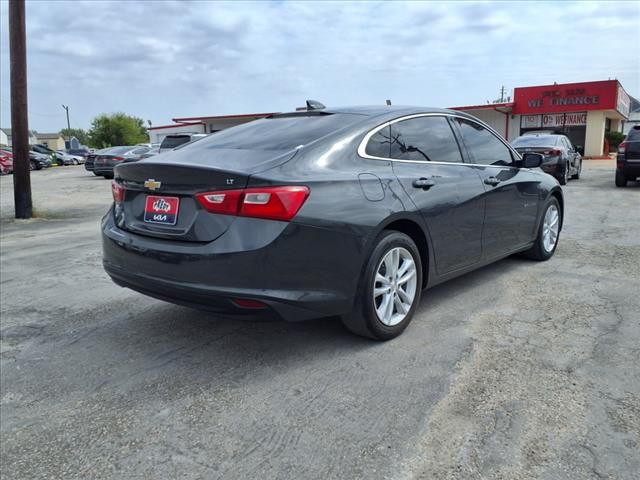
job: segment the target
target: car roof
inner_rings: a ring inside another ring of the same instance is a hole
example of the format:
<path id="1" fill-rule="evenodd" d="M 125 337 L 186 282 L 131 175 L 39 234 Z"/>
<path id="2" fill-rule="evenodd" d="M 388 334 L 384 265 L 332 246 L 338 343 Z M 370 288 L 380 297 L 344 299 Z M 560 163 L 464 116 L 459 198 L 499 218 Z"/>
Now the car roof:
<path id="1" fill-rule="evenodd" d="M 519 136 L 522 137 L 565 137 L 567 136 L 563 134 L 547 133 L 526 133 L 522 135 Z"/>
<path id="2" fill-rule="evenodd" d="M 383 121 L 414 114 L 433 113 L 451 114 L 472 119 L 476 118 L 464 112 L 455 110 L 431 107 L 410 106 L 402 105 L 386 106 L 388 105 L 370 105 L 368 106 L 325 107 L 327 108 L 312 110 L 303 110 L 292 112 L 284 112 L 270 116 L 273 118 L 288 116 L 298 116 L 332 114 L 345 114 L 360 115 L 364 117 L 375 118 Z"/>

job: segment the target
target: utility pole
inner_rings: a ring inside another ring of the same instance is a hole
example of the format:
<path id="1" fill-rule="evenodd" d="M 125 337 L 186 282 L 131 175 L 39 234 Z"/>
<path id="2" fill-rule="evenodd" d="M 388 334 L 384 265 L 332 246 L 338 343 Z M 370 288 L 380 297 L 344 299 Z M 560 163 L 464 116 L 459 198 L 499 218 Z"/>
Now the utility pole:
<path id="1" fill-rule="evenodd" d="M 68 130 L 70 130 L 69 110 L 69 106 L 62 105 L 62 108 L 66 111 L 66 115 L 67 125 Z M 67 139 L 70 139 L 70 135 L 68 135 L 69 138 Z"/>
<path id="2" fill-rule="evenodd" d="M 505 86 L 502 86 L 501 89 L 501 93 L 500 102 L 503 103 L 505 102 Z"/>
<path id="3" fill-rule="evenodd" d="M 12 132 L 14 199 L 15 207 L 15 217 L 25 219 L 32 217 L 32 201 L 30 175 L 29 142 L 27 97 L 26 33 L 25 28 L 25 0 L 9 0 L 9 34 L 10 52 L 11 114 Z"/>

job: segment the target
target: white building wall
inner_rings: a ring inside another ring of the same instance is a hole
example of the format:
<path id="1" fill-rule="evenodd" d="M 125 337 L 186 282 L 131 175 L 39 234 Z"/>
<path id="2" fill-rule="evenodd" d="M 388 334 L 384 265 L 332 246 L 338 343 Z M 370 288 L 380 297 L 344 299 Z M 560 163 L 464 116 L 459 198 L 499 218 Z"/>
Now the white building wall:
<path id="1" fill-rule="evenodd" d="M 592 110 L 587 112 L 586 138 L 585 143 L 585 156 L 601 156 L 603 153 L 605 126 L 605 111 L 596 111 Z"/>
<path id="2" fill-rule="evenodd" d="M 204 129 L 204 125 L 200 124 L 194 124 L 192 125 L 172 126 L 161 128 L 148 130 L 149 135 L 150 139 L 150 143 L 161 143 L 164 138 L 169 134 L 184 133 L 205 133 Z"/>
<path id="3" fill-rule="evenodd" d="M 510 142 L 516 138 L 520 135 L 520 127 L 521 121 L 519 115 L 513 115 L 509 114 L 509 120 L 508 136 L 505 138 Z"/>
<path id="4" fill-rule="evenodd" d="M 0 144 L 3 145 L 9 146 L 9 142 L 6 134 L 1 130 L 0 131 Z"/>
<path id="5" fill-rule="evenodd" d="M 490 126 L 500 134 L 500 135 L 505 136 L 506 125 L 505 114 L 492 109 L 484 109 L 480 110 L 468 110 L 464 112 L 474 116 Z"/>
<path id="6" fill-rule="evenodd" d="M 520 130 L 520 116 L 509 113 L 507 114 L 491 109 L 481 109 L 477 110 L 466 110 L 463 112 L 474 116 L 490 126 L 502 136 L 509 141 L 514 139 L 519 136 Z"/>

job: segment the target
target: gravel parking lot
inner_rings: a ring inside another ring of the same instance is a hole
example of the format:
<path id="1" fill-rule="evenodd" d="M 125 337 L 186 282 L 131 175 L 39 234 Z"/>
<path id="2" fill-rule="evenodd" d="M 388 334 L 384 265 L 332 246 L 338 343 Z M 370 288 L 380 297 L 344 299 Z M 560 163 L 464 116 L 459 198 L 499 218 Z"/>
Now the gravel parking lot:
<path id="1" fill-rule="evenodd" d="M 1 325 L 1 448 L 3 479 L 59 478 L 72 479 L 109 478 L 245 478 L 604 479 L 638 479 L 640 459 L 640 184 L 617 190 L 613 183 L 613 162 L 586 161 L 582 179 L 565 187 L 567 215 L 557 252 L 550 262 L 538 263 L 514 257 L 428 291 L 411 326 L 399 339 L 379 344 L 348 334 L 336 318 L 292 324 L 225 318 L 157 301 L 115 286 L 102 270 L 99 223 L 111 200 L 110 183 L 76 166 L 33 172 L 32 180 L 37 219 L 13 221 L 12 177 L 1 177 L 0 307 Z"/>

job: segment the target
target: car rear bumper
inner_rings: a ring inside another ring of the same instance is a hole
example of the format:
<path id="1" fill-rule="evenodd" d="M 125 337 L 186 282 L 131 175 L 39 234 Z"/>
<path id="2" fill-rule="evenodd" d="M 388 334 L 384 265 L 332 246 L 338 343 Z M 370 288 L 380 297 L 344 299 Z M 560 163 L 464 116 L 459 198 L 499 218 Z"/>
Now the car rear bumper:
<path id="1" fill-rule="evenodd" d="M 211 311 L 230 313 L 270 313 L 288 321 L 295 321 L 347 313 L 352 309 L 362 262 L 362 250 L 358 237 L 316 227 L 287 224 L 276 234 L 266 232 L 274 238 L 255 238 L 265 234 L 253 228 L 247 229 L 248 222 L 235 222 L 221 238 L 209 243 L 172 241 L 138 235 L 116 227 L 111 209 L 102 222 L 103 264 L 106 271 L 117 284 L 150 296 L 174 303 Z M 243 309 L 234 304 L 233 299 L 257 300 L 268 306 L 267 310 Z"/>
<path id="2" fill-rule="evenodd" d="M 109 166 L 95 166 L 93 170 L 95 174 L 102 175 L 113 175 L 114 173 L 114 168 Z"/>
<path id="3" fill-rule="evenodd" d="M 619 154 L 617 157 L 617 166 L 618 170 L 622 171 L 625 176 L 630 177 L 640 177 L 640 158 L 636 159 L 629 159 Z"/>
<path id="4" fill-rule="evenodd" d="M 557 177 L 562 176 L 563 172 L 564 165 L 560 157 L 546 157 L 540 167 L 544 172 Z"/>

